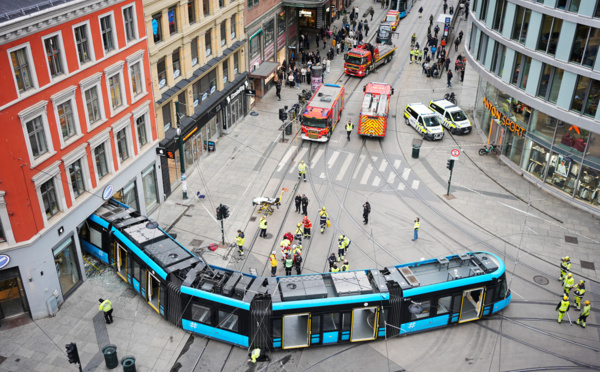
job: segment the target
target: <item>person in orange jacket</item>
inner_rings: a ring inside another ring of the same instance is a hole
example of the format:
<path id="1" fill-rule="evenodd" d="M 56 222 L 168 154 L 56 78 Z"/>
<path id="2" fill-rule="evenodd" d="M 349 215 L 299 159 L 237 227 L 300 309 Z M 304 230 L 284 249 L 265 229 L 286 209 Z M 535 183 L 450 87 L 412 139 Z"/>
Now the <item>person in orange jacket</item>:
<path id="1" fill-rule="evenodd" d="M 310 239 L 311 235 L 312 224 L 310 220 L 309 220 L 307 216 L 305 216 L 302 221 L 302 222 L 304 226 L 304 238 L 306 239 Z"/>

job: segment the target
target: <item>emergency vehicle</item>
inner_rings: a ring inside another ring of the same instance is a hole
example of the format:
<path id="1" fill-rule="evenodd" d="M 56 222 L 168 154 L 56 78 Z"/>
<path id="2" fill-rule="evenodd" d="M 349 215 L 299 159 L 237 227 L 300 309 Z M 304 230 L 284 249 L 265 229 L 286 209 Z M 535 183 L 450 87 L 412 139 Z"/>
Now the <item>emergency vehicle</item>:
<path id="1" fill-rule="evenodd" d="M 344 57 L 345 61 L 344 68 L 346 74 L 361 77 L 367 76 L 369 72 L 381 65 L 391 61 L 397 47 L 392 44 L 377 44 L 374 46 L 369 43 L 359 45 L 355 48 L 351 49 Z"/>
<path id="2" fill-rule="evenodd" d="M 391 25 L 392 30 L 395 31 L 399 24 L 400 20 L 400 11 L 391 10 L 389 11 L 388 11 L 384 20 L 384 22 L 389 22 Z"/>
<path id="3" fill-rule="evenodd" d="M 441 121 L 435 113 L 423 103 L 411 103 L 406 106 L 404 115 L 406 124 L 413 127 L 424 139 L 433 140 L 439 140 L 443 139 L 444 133 Z"/>
<path id="4" fill-rule="evenodd" d="M 331 84 L 322 84 L 317 90 L 308 103 L 301 117 L 301 139 L 322 142 L 328 141 L 331 136 L 333 130 L 340 119 L 344 106 L 344 96 L 345 90 L 344 86 Z"/>
<path id="5" fill-rule="evenodd" d="M 365 93 L 358 122 L 358 135 L 377 137 L 385 137 L 386 133 L 389 109 L 391 97 L 394 91 L 390 84 L 377 82 L 367 83 L 364 89 Z"/>
<path id="6" fill-rule="evenodd" d="M 442 120 L 442 125 L 454 134 L 467 134 L 471 132 L 472 126 L 464 111 L 454 104 L 444 99 L 442 100 L 432 100 L 429 105 L 429 106 L 437 115 L 440 120 Z"/>

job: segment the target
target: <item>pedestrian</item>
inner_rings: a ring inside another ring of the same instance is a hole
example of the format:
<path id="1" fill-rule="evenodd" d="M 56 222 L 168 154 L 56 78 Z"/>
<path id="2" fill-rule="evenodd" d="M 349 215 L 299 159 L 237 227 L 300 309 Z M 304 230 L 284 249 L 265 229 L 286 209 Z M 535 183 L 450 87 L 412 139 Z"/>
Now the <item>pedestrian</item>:
<path id="1" fill-rule="evenodd" d="M 434 32 L 436 39 L 440 30 L 439 25 L 436 25 L 434 29 Z"/>
<path id="2" fill-rule="evenodd" d="M 429 21 L 429 26 L 431 27 L 433 23 L 434 18 L 432 14 L 430 14 Z"/>
<path id="3" fill-rule="evenodd" d="M 259 236 L 262 237 L 266 238 L 267 226 L 267 221 L 265 216 L 262 216 L 259 222 L 260 233 Z"/>
<path id="4" fill-rule="evenodd" d="M 417 216 L 414 222 L 414 237 L 412 240 L 412 241 L 416 241 L 418 238 L 418 234 L 420 227 L 420 220 Z"/>
<path id="5" fill-rule="evenodd" d="M 576 306 L 578 311 L 581 310 L 581 301 L 584 295 L 586 290 L 585 287 L 585 282 L 586 281 L 582 280 L 574 287 L 574 294 Z"/>
<path id="6" fill-rule="evenodd" d="M 446 58 L 445 61 L 445 67 L 448 71 L 450 63 L 450 59 L 448 58 Z"/>
<path id="7" fill-rule="evenodd" d="M 250 358 L 248 362 L 256 363 L 256 361 L 270 361 L 270 359 L 261 348 L 256 348 L 249 352 L 248 354 Z"/>
<path id="8" fill-rule="evenodd" d="M 420 7 L 418 11 L 419 13 L 419 18 L 420 18 L 422 17 L 423 7 Z"/>
<path id="9" fill-rule="evenodd" d="M 337 261 L 339 262 L 344 260 L 345 252 L 345 242 L 344 235 L 340 235 L 339 239 L 338 240 L 338 254 Z"/>
<path id="10" fill-rule="evenodd" d="M 106 324 L 110 324 L 114 321 L 113 320 L 112 314 L 113 310 L 112 304 L 110 300 L 105 300 L 101 298 L 100 297 L 99 302 L 100 302 L 99 309 L 100 310 L 104 312 L 104 316 Z"/>
<path id="11" fill-rule="evenodd" d="M 306 172 L 307 166 L 304 161 L 301 161 L 300 165 L 299 163 L 299 174 L 298 179 L 300 179 L 303 177 L 305 183 L 306 181 Z"/>
<path id="12" fill-rule="evenodd" d="M 383 9 L 385 6 L 385 0 L 381 0 L 381 8 Z"/>
<path id="13" fill-rule="evenodd" d="M 328 261 L 330 270 L 330 272 L 332 267 L 333 267 L 337 260 L 334 253 L 331 253 L 329 257 L 328 256 Z"/>
<path id="14" fill-rule="evenodd" d="M 298 223 L 296 228 L 294 237 L 298 244 L 300 244 L 302 243 L 302 239 L 304 234 L 302 226 L 302 223 Z"/>
<path id="15" fill-rule="evenodd" d="M 304 65 L 301 69 L 301 79 L 302 83 L 306 83 L 307 82 L 306 77 L 306 73 L 307 71 Z"/>
<path id="16" fill-rule="evenodd" d="M 582 311 L 576 323 L 577 324 L 584 328 L 586 327 L 586 322 L 587 318 L 589 315 L 591 310 L 591 306 L 590 301 L 585 301 L 585 303 Z"/>
<path id="17" fill-rule="evenodd" d="M 277 262 L 276 255 L 275 251 L 272 251 L 271 255 L 269 257 L 270 262 L 271 266 L 271 275 L 272 277 L 276 277 L 277 269 Z"/>
<path id="18" fill-rule="evenodd" d="M 332 273 L 336 273 L 340 271 L 340 270 L 337 265 L 337 263 L 334 263 L 332 267 L 330 268 L 330 272 Z"/>
<path id="19" fill-rule="evenodd" d="M 455 51 L 459 50 L 458 49 L 458 47 L 460 43 L 459 39 L 457 39 L 459 38 L 455 39 L 454 43 L 455 47 Z"/>
<path id="20" fill-rule="evenodd" d="M 349 265 L 348 260 L 344 260 L 343 264 L 341 268 L 341 271 L 349 271 Z"/>
<path id="21" fill-rule="evenodd" d="M 374 12 L 374 10 L 372 6 L 369 11 L 369 13 L 371 17 L 371 21 L 373 20 Z"/>
<path id="22" fill-rule="evenodd" d="M 291 244 L 294 240 L 294 236 L 289 230 L 288 232 L 284 234 L 284 239 L 286 239 L 290 242 L 290 246 Z"/>
<path id="23" fill-rule="evenodd" d="M 240 256 L 243 256 L 244 254 L 243 246 L 245 242 L 245 237 L 244 233 L 240 230 L 237 230 L 236 243 L 238 247 L 238 251 Z"/>
<path id="24" fill-rule="evenodd" d="M 435 58 L 436 52 L 437 50 L 436 46 L 432 46 L 431 49 L 431 54 L 432 54 L 431 58 Z"/>
<path id="25" fill-rule="evenodd" d="M 570 308 L 570 304 L 568 296 L 565 295 L 561 301 L 558 304 L 556 308 L 558 312 L 558 323 L 561 323 L 563 318 L 565 314 L 569 309 Z"/>
<path id="26" fill-rule="evenodd" d="M 304 216 L 307 216 L 307 208 L 309 201 L 305 194 L 303 194 L 301 202 L 302 210 L 302 214 L 304 214 Z"/>
<path id="27" fill-rule="evenodd" d="M 572 273 L 568 273 L 563 283 L 564 294 L 569 297 L 570 291 L 574 286 L 574 280 L 573 275 Z"/>
<path id="28" fill-rule="evenodd" d="M 371 211 L 371 207 L 369 202 L 368 201 L 363 204 L 363 214 L 364 224 L 368 224 L 368 218 Z"/>
<path id="29" fill-rule="evenodd" d="M 364 27 L 365 33 L 365 37 L 368 37 L 368 33 L 370 29 L 368 25 L 368 24 L 365 23 Z"/>
<path id="30" fill-rule="evenodd" d="M 281 81 L 278 81 L 276 84 L 276 96 L 278 97 L 278 101 L 281 101 Z M 277 76 L 276 74 L 275 76 Z"/>
<path id="31" fill-rule="evenodd" d="M 563 281 L 565 277 L 569 272 L 571 267 L 570 256 L 566 256 L 561 259 L 560 269 L 561 273 L 561 274 L 559 278 L 559 281 Z"/>
<path id="32" fill-rule="evenodd" d="M 353 129 L 353 125 L 351 121 L 352 120 L 349 120 L 346 126 L 347 136 L 348 141 L 350 141 L 350 137 Z"/>
<path id="33" fill-rule="evenodd" d="M 319 43 L 320 37 L 318 32 L 315 37 L 316 43 L 317 50 L 319 47 Z"/>
<path id="34" fill-rule="evenodd" d="M 451 70 L 448 70 L 447 73 L 447 87 L 452 87 L 451 82 L 451 78 L 452 80 L 453 75 Z"/>
<path id="35" fill-rule="evenodd" d="M 429 49 L 426 45 L 423 49 L 423 55 L 425 60 L 427 60 L 428 56 Z"/>
<path id="36" fill-rule="evenodd" d="M 296 69 L 295 74 L 296 89 L 300 89 L 301 78 L 301 74 L 299 70 Z"/>
<path id="37" fill-rule="evenodd" d="M 445 2 L 443 5 L 443 13 L 445 14 L 448 8 L 448 6 Z"/>
<path id="38" fill-rule="evenodd" d="M 329 223 L 330 225 L 329 218 L 329 217 L 325 207 L 321 207 L 323 208 L 319 211 L 320 223 L 321 233 L 325 232 L 324 231 L 326 226 L 328 227 Z"/>
<path id="39" fill-rule="evenodd" d="M 302 221 L 302 222 L 304 226 L 303 232 L 304 230 L 304 238 L 306 239 L 310 239 L 311 235 L 312 224 L 310 220 L 305 216 Z"/>
<path id="40" fill-rule="evenodd" d="M 460 71 L 460 81 L 463 82 L 464 80 L 465 71 L 465 67 L 463 66 Z"/>
<path id="41" fill-rule="evenodd" d="M 363 24 L 362 20 L 358 22 L 357 28 L 358 32 L 361 32 L 363 28 Z"/>
<path id="42" fill-rule="evenodd" d="M 285 257 L 285 270 L 286 276 L 291 276 L 292 274 L 293 263 L 293 259 L 291 255 L 288 252 Z"/>
<path id="43" fill-rule="evenodd" d="M 295 196 L 295 201 L 296 213 L 301 213 L 301 204 L 302 198 L 300 194 L 297 194 L 296 198 Z"/>
<path id="44" fill-rule="evenodd" d="M 343 41 L 339 41 L 341 42 L 336 42 L 336 54 L 339 55 L 340 53 L 340 44 L 344 45 L 343 44 Z"/>
<path id="45" fill-rule="evenodd" d="M 452 15 L 454 14 L 454 6 L 450 6 L 449 9 L 449 14 Z"/>
<path id="46" fill-rule="evenodd" d="M 417 63 L 420 64 L 422 63 L 423 59 L 423 52 L 417 48 Z"/>
<path id="47" fill-rule="evenodd" d="M 462 42 L 463 32 L 462 30 L 461 30 L 458 35 L 459 37 L 459 43 Z"/>
<path id="48" fill-rule="evenodd" d="M 301 252 L 299 251 L 295 253 L 294 256 L 293 262 L 296 269 L 297 275 L 301 275 L 301 269 L 302 259 Z"/>

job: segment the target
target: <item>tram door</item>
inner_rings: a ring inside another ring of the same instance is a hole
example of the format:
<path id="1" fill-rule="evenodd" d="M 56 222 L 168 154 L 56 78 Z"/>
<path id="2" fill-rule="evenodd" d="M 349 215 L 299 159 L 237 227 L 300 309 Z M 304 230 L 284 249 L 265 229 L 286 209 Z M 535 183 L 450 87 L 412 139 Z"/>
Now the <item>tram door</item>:
<path id="1" fill-rule="evenodd" d="M 458 322 L 462 323 L 474 320 L 481 318 L 485 295 L 485 288 L 477 288 L 463 291 L 461 307 L 460 314 Z"/>
<path id="2" fill-rule="evenodd" d="M 127 250 L 118 243 L 116 243 L 115 256 L 115 268 L 117 273 L 123 280 L 127 281 L 127 269 L 128 265 L 127 258 Z"/>
<path id="3" fill-rule="evenodd" d="M 148 279 L 147 292 L 147 296 L 148 304 L 153 307 L 156 311 L 160 313 L 160 281 L 152 274 L 149 271 L 147 274 Z"/>
<path id="4" fill-rule="evenodd" d="M 379 311 L 377 306 L 370 306 L 372 307 L 354 308 L 352 314 L 352 324 L 350 341 L 353 342 L 372 340 L 376 338 Z"/>
<path id="5" fill-rule="evenodd" d="M 308 347 L 310 344 L 311 313 L 303 313 L 301 314 L 296 314 L 288 315 L 283 317 L 283 341 L 282 348 L 285 349 Z"/>

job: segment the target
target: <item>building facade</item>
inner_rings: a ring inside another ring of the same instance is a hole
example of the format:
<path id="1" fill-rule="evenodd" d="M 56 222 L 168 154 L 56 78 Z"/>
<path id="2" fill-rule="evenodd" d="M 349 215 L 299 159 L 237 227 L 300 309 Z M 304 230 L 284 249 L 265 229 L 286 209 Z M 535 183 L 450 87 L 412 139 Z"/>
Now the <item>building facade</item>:
<path id="1" fill-rule="evenodd" d="M 180 185 L 182 177 L 179 144 L 180 137 L 182 141 L 184 165 L 187 174 L 194 171 L 195 166 L 202 157 L 207 155 L 208 145 L 216 140 L 221 134 L 228 133 L 247 113 L 246 93 L 247 83 L 244 52 L 243 0 L 144 0 L 144 17 L 148 38 L 153 89 L 156 106 L 156 119 L 160 146 L 166 148 L 171 156 L 162 159 L 163 188 L 165 195 L 170 195 L 174 189 Z"/>
<path id="2" fill-rule="evenodd" d="M 53 314 L 64 300 L 86 279 L 78 233 L 87 217 L 111 196 L 146 214 L 160 203 L 162 194 L 160 164 L 155 148 L 158 143 L 143 12 L 141 0 L 87 0 L 70 2 L 55 6 L 45 3 L 42 11 L 34 7 L 19 9 L 19 2 L 3 2 L 0 24 L 0 84 L 3 88 L 0 94 L 0 121 L 2 125 L 0 155 L 0 319 L 27 314 L 35 319 Z"/>
<path id="3" fill-rule="evenodd" d="M 467 57 L 480 76 L 474 114 L 478 126 L 489 141 L 501 145 L 503 159 L 526 177 L 551 192 L 578 206 L 600 214 L 600 113 L 597 109 L 600 97 L 600 60 L 597 56 L 600 43 L 600 1 L 560 0 L 473 0 L 469 18 L 469 32 Z"/>

